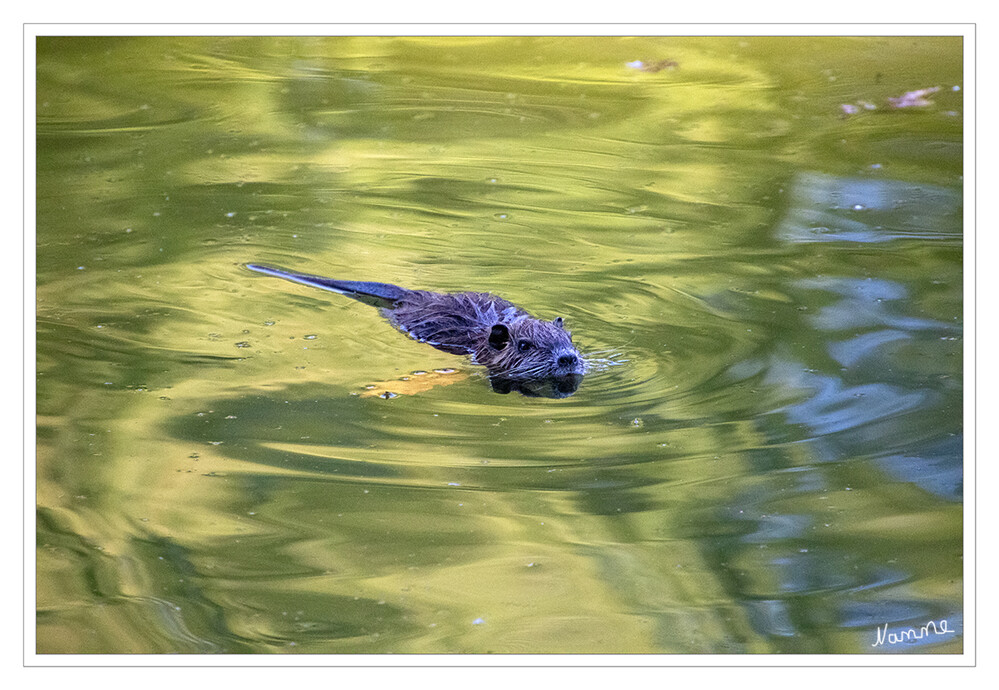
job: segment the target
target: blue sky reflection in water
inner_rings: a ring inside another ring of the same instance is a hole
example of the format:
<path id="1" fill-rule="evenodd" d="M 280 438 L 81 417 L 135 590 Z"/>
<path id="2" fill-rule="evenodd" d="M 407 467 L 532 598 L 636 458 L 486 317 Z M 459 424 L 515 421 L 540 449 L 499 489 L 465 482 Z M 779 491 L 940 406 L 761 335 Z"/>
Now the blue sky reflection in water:
<path id="1" fill-rule="evenodd" d="M 963 650 L 962 46 L 960 38 L 479 38 L 41 38 L 38 43 L 37 412 L 37 651 L 41 653 L 954 653 Z M 562 316 L 581 350 L 620 363 L 589 374 L 573 396 L 557 401 L 494 393 L 479 367 L 404 337 L 364 303 L 253 274 L 246 262 L 421 289 L 491 291 L 546 319 Z M 948 633 L 878 646 L 878 631 L 917 628 L 946 619 Z M 898 109 L 890 99 L 931 87 L 926 103 Z"/>

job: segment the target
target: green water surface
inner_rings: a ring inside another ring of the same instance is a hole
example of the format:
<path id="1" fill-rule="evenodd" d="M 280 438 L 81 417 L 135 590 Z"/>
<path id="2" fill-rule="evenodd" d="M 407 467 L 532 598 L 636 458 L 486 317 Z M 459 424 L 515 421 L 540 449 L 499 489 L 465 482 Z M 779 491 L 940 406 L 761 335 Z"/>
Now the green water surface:
<path id="1" fill-rule="evenodd" d="M 963 648 L 962 42 L 960 38 L 489 38 L 46 38 L 37 42 L 37 651 L 41 653 L 960 653 Z M 595 367 L 572 397 L 556 400 L 493 393 L 480 367 L 400 335 L 370 305 L 250 272 L 247 261 L 422 289 L 492 291 L 546 319 L 563 316 L 582 352 L 616 365 Z M 951 633 L 876 647 L 878 628 L 898 631 L 946 619 Z M 892 108 L 890 98 L 933 87 L 926 104 Z"/>

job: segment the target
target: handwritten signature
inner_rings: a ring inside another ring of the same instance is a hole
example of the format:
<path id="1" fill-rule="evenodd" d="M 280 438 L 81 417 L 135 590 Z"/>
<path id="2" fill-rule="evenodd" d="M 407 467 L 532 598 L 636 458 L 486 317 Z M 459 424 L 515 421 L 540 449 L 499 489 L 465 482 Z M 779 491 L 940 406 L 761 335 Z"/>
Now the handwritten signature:
<path id="1" fill-rule="evenodd" d="M 875 647 L 883 645 L 887 642 L 890 646 L 902 642 L 908 642 L 922 639 L 930 634 L 939 635 L 956 632 L 948 627 L 947 619 L 941 619 L 938 623 L 932 620 L 919 628 L 910 628 L 896 632 L 888 633 L 888 624 L 878 628 L 876 634 L 876 641 L 870 646 Z"/>

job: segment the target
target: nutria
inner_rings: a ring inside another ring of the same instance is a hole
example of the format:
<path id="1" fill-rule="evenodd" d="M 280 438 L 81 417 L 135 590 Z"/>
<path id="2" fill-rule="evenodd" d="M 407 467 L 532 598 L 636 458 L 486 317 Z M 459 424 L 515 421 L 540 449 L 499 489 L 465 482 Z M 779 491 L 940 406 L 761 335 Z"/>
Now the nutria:
<path id="1" fill-rule="evenodd" d="M 562 398 L 575 392 L 587 368 L 586 362 L 574 346 L 561 317 L 548 321 L 538 320 L 510 302 L 490 294 L 476 292 L 442 293 L 408 289 L 385 283 L 338 280 L 255 264 L 246 264 L 249 269 L 303 284 L 343 294 L 376 307 L 397 328 L 417 340 L 449 353 L 471 355 L 473 362 L 487 367 L 493 390 L 506 394 L 514 389 L 525 395 Z"/>

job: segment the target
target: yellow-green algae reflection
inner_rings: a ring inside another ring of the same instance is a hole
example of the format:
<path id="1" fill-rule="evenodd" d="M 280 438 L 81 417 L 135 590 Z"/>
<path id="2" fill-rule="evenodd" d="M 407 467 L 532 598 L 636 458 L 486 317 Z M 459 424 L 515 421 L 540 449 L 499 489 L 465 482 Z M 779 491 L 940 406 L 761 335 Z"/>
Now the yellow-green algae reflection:
<path id="1" fill-rule="evenodd" d="M 954 653 L 963 650 L 962 477 L 962 46 L 959 38 L 538 38 L 41 38 L 37 44 L 37 651 L 41 653 Z M 581 349 L 619 362 L 590 374 L 573 397 L 555 401 L 494 393 L 475 366 L 397 334 L 370 306 L 246 271 L 251 260 L 331 276 L 429 289 L 494 291 L 543 318 L 564 317 Z M 386 400 L 365 387 L 442 369 L 438 382 Z M 946 619 L 950 632 L 903 644 L 878 644 L 877 631 L 916 628 Z M 893 109 L 888 99 L 931 87 L 930 104 Z"/>

